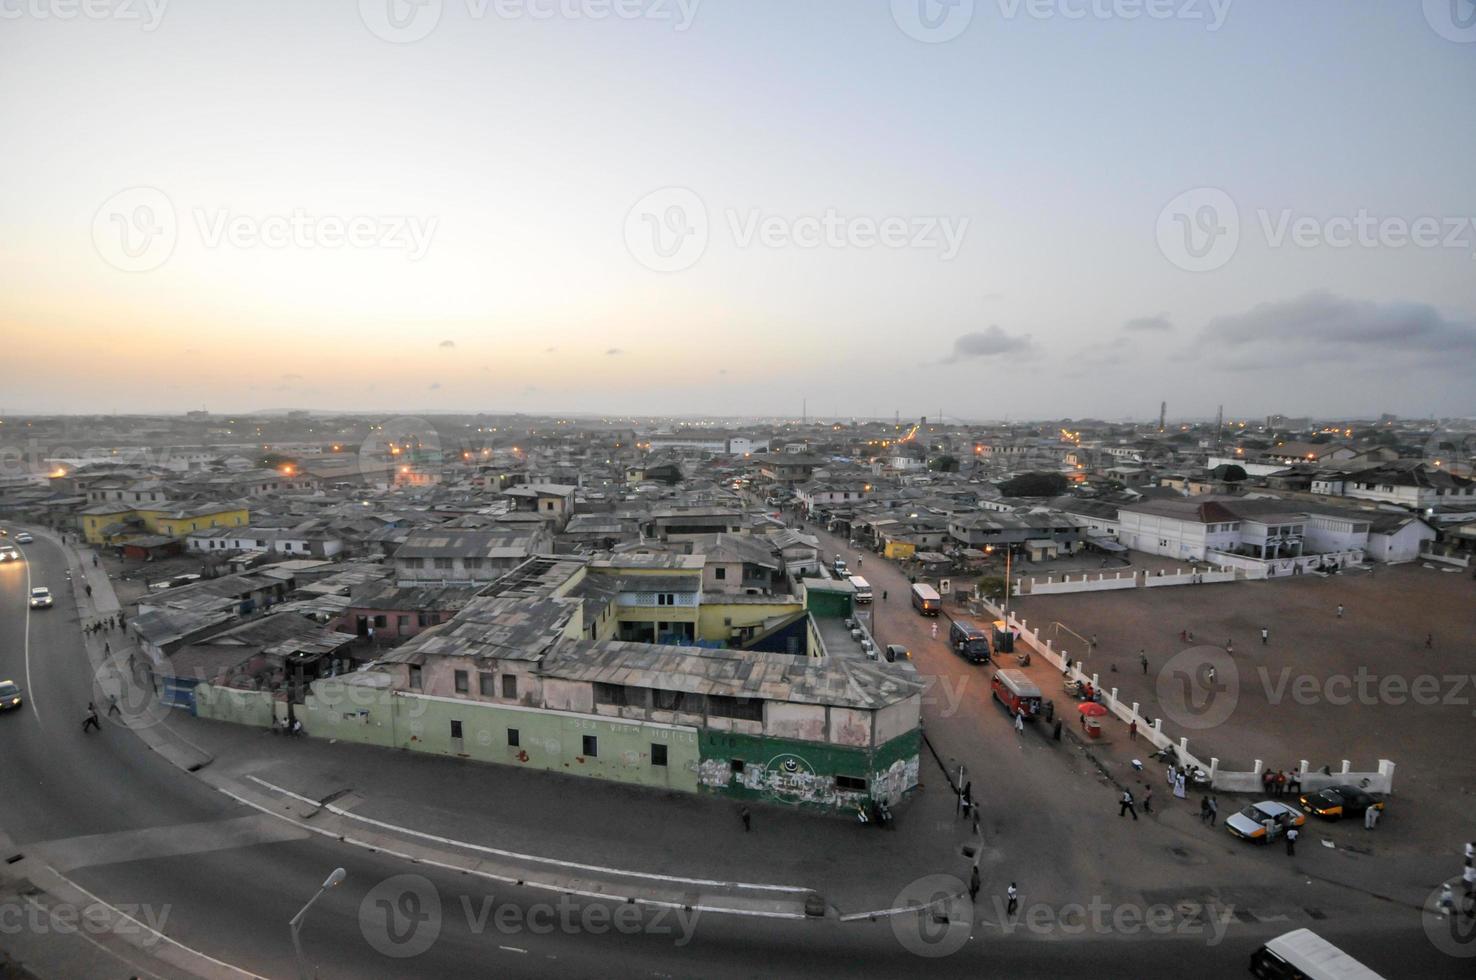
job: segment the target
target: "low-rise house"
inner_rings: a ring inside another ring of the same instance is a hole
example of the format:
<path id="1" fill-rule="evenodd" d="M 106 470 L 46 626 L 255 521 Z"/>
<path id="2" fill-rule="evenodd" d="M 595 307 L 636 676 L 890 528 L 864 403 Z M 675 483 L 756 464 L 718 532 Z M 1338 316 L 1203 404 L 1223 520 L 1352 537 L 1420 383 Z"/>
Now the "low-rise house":
<path id="1" fill-rule="evenodd" d="M 397 582 L 402 586 L 435 584 L 446 585 L 489 583 L 533 555 L 552 551 L 552 538 L 541 523 L 536 527 L 489 531 L 446 529 L 422 529 L 411 532 L 394 552 L 393 563 Z"/>

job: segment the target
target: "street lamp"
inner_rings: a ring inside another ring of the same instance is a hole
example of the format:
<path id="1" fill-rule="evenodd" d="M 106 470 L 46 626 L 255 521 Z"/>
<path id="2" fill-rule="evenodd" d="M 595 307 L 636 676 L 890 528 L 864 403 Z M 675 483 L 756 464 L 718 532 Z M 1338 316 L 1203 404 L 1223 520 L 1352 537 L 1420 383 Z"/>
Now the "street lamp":
<path id="1" fill-rule="evenodd" d="M 300 940 L 300 931 L 307 912 L 312 905 L 325 891 L 342 883 L 346 877 L 345 868 L 335 868 L 316 893 L 289 922 L 292 939 L 298 964 L 299 977 L 303 980 L 311 980 L 311 972 L 304 958 Z"/>

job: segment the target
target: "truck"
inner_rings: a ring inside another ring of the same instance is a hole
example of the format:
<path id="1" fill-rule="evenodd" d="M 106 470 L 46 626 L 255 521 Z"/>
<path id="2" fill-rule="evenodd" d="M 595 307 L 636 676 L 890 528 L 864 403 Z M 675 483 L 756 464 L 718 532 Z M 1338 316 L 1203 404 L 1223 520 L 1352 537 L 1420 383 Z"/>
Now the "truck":
<path id="1" fill-rule="evenodd" d="M 873 602 L 873 593 L 870 585 L 865 578 L 859 575 L 853 575 L 848 579 L 855 591 L 854 601 L 859 604 L 866 604 Z"/>

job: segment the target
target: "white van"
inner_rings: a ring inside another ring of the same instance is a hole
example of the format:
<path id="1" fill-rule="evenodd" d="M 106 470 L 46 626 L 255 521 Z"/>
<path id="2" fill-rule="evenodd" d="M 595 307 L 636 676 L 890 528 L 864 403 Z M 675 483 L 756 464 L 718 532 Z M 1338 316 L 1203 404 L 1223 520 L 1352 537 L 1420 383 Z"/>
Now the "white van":
<path id="1" fill-rule="evenodd" d="M 1384 978 L 1308 929 L 1304 928 L 1288 932 L 1269 941 L 1252 954 L 1249 971 L 1257 977 L 1270 978 L 1304 978 L 1308 980 L 1384 980 Z"/>
<path id="2" fill-rule="evenodd" d="M 855 602 L 859 604 L 871 603 L 873 600 L 873 593 L 870 585 L 864 577 L 858 575 L 849 577 L 849 582 L 855 590 Z"/>

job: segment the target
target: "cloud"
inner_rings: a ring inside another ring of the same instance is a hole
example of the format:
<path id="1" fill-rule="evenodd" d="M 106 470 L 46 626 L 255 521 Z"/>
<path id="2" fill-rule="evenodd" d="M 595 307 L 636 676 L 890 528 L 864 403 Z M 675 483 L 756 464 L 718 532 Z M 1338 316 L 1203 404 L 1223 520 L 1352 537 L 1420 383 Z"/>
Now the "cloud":
<path id="1" fill-rule="evenodd" d="M 944 359 L 944 363 L 955 363 L 965 360 L 984 357 L 992 357 L 1004 354 L 1023 353 L 1031 350 L 1032 344 L 1029 335 L 1011 336 L 996 325 L 992 325 L 983 331 L 975 331 L 961 335 L 955 340 L 952 353 Z"/>
<path id="2" fill-rule="evenodd" d="M 1323 289 L 1286 301 L 1262 303 L 1243 313 L 1212 319 L 1205 332 L 1207 342 L 1233 350 L 1250 351 L 1263 345 L 1290 346 L 1316 346 L 1319 358 L 1340 358 L 1364 351 L 1368 356 L 1419 353 L 1476 358 L 1476 322 L 1447 317 L 1428 304 L 1399 301 L 1381 303 L 1338 296 Z"/>
<path id="3" fill-rule="evenodd" d="M 455 341 L 447 339 L 440 342 L 438 346 L 442 349 L 454 349 L 456 345 Z"/>
<path id="4" fill-rule="evenodd" d="M 1142 331 L 1161 332 L 1174 330 L 1174 326 L 1166 314 L 1161 313 L 1155 316 L 1140 317 L 1128 320 L 1123 325 L 1123 329 L 1127 331 Z"/>
<path id="5" fill-rule="evenodd" d="M 615 356 L 622 355 L 624 351 L 618 348 L 610 348 L 605 351 L 606 356 Z"/>

